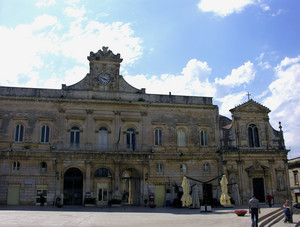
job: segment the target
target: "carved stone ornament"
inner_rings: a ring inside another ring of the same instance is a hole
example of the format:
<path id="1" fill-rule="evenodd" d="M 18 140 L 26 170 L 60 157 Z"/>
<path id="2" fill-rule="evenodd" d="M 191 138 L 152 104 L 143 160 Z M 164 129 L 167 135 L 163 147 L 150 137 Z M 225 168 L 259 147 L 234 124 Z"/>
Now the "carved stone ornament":
<path id="1" fill-rule="evenodd" d="M 106 59 L 118 60 L 118 62 L 122 62 L 123 59 L 120 58 L 120 54 L 119 53 L 115 55 L 111 50 L 108 50 L 108 47 L 102 47 L 102 50 L 98 50 L 98 52 L 97 53 L 91 52 L 90 51 L 90 56 L 88 56 L 88 60 L 99 60 L 104 59 L 108 60 Z"/>

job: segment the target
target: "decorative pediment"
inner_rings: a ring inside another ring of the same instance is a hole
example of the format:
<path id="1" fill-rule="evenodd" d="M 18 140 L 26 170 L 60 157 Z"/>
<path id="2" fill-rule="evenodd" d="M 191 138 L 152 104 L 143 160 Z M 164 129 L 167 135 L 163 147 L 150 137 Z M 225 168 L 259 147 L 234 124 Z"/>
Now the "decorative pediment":
<path id="1" fill-rule="evenodd" d="M 269 113 L 270 111 L 270 109 L 251 99 L 250 100 L 230 110 L 231 113 L 238 112 L 258 112 Z"/>
<path id="2" fill-rule="evenodd" d="M 87 57 L 89 61 L 96 60 L 103 60 L 103 59 L 107 60 L 111 59 L 112 60 L 118 60 L 118 62 L 122 62 L 123 59 L 120 58 L 120 54 L 112 54 L 114 53 L 110 50 L 108 50 L 108 47 L 104 47 L 103 45 L 102 50 L 98 50 L 98 52 L 94 53 L 95 52 L 90 52 L 90 56 Z"/>
<path id="3" fill-rule="evenodd" d="M 246 168 L 245 169 L 245 170 L 248 174 L 249 177 L 254 176 L 264 176 L 268 175 L 269 169 L 269 167 L 262 165 L 261 165 L 257 160 L 254 164 Z"/>

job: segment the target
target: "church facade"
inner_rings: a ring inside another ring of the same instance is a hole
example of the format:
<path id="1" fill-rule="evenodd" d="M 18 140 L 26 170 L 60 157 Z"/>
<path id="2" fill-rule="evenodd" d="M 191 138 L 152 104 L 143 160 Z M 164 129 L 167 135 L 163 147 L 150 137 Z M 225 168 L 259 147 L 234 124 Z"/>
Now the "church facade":
<path id="1" fill-rule="evenodd" d="M 290 195 L 287 160 L 288 151 L 285 147 L 281 125 L 277 131 L 269 123 L 269 109 L 251 99 L 244 103 L 230 110 L 232 119 L 219 115 L 218 106 L 213 104 L 211 97 L 147 94 L 145 89 L 137 89 L 128 84 L 119 73 L 120 65 L 122 61 L 120 54 L 116 54 L 104 47 L 96 53 L 91 52 L 89 56 L 90 71 L 82 80 L 71 86 L 62 85 L 62 89 L 51 89 L 0 87 L 0 204 L 41 204 L 41 194 L 45 203 L 53 205 L 58 197 L 67 205 L 81 205 L 90 197 L 99 206 L 106 206 L 110 200 L 119 199 L 124 204 L 143 205 L 153 198 L 157 206 L 164 206 L 168 205 L 179 206 L 182 193 L 181 183 L 184 175 L 190 178 L 191 186 L 196 184 L 199 189 L 198 193 L 202 203 L 217 205 L 221 194 L 220 187 L 220 179 L 223 174 L 227 175 L 229 196 L 235 205 L 246 204 L 253 193 L 261 202 L 265 202 L 266 194 L 272 194 L 276 203 L 283 203 Z"/>

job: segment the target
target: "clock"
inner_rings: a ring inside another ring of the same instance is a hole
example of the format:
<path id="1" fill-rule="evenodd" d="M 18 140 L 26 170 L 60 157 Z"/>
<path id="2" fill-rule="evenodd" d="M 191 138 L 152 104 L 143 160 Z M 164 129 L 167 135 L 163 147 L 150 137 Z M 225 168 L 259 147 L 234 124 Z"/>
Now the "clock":
<path id="1" fill-rule="evenodd" d="M 109 74 L 107 73 L 103 73 L 99 75 L 99 82 L 104 85 L 106 85 L 110 83 L 111 82 L 111 78 Z"/>

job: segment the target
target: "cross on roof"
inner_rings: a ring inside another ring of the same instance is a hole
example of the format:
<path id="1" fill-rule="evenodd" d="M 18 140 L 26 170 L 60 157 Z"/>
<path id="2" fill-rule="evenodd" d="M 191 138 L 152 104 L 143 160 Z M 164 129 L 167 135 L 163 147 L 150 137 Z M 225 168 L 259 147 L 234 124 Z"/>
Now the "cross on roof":
<path id="1" fill-rule="evenodd" d="M 250 99 L 251 93 L 250 95 L 249 91 L 246 95 L 248 96 L 248 102 Z"/>

